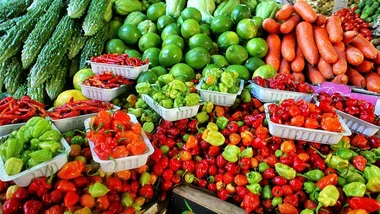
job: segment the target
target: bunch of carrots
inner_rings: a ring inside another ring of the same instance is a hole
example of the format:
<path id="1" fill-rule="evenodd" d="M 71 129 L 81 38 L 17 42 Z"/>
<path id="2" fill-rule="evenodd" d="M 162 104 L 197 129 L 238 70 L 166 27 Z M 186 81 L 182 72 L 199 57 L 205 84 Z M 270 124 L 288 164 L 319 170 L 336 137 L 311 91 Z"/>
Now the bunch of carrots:
<path id="1" fill-rule="evenodd" d="M 288 4 L 283 6 L 276 14 L 275 19 L 268 18 L 263 21 L 262 26 L 269 34 L 266 40 L 269 48 L 266 58 L 266 63 L 271 65 L 278 70 L 279 73 L 291 73 L 299 81 L 305 81 L 306 77 L 313 84 L 319 84 L 328 81 L 339 84 L 347 84 L 363 88 L 367 88 L 367 90 L 380 93 L 380 52 L 367 40 L 362 35 L 355 31 L 342 32 L 341 19 L 337 16 L 326 17 L 315 12 L 312 7 L 303 0 L 297 0 L 294 6 Z"/>

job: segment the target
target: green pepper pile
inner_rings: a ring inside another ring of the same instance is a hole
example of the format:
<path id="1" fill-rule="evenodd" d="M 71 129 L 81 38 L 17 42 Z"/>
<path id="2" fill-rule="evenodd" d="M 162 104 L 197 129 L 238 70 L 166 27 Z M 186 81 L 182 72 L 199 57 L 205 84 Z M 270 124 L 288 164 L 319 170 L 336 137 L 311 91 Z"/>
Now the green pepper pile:
<path id="1" fill-rule="evenodd" d="M 135 115 L 136 117 L 142 125 L 143 130 L 148 133 L 150 133 L 154 131 L 155 125 L 153 124 L 157 124 L 159 122 L 160 118 L 159 114 L 149 107 L 146 103 L 142 98 L 138 98 L 136 103 L 135 104 L 134 108 L 128 108 L 128 113 Z"/>
<path id="2" fill-rule="evenodd" d="M 234 94 L 238 93 L 240 84 L 240 80 L 238 78 L 239 74 L 237 72 L 227 71 L 223 71 L 223 69 L 217 68 L 212 68 L 210 69 L 209 69 L 204 72 L 203 83 L 201 86 L 201 89 L 206 90 L 215 91 L 225 93 L 229 93 Z"/>
<path id="3" fill-rule="evenodd" d="M 17 131 L 12 132 L 0 146 L 0 156 L 5 163 L 4 166 L 5 172 L 10 176 L 20 173 L 24 169 L 31 168 L 41 163 L 51 160 L 56 155 L 60 153 L 61 145 L 60 141 L 61 137 L 60 132 L 52 128 L 52 126 L 48 120 L 40 117 L 33 117 L 23 126 Z"/>

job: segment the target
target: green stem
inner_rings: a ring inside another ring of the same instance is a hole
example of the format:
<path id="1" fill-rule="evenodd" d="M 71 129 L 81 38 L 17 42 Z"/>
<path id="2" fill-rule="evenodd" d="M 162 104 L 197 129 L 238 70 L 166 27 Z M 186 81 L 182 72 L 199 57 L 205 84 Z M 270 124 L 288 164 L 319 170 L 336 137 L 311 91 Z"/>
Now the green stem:
<path id="1" fill-rule="evenodd" d="M 309 147 L 312 149 L 319 155 L 323 158 L 326 159 L 327 156 L 323 154 L 315 148 L 312 146 Z"/>

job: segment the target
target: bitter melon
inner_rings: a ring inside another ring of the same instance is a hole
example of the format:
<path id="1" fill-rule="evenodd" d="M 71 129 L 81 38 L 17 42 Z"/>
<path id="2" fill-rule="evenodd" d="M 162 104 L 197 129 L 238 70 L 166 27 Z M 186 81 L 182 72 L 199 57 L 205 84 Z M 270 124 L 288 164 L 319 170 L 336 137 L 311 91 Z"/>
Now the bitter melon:
<path id="1" fill-rule="evenodd" d="M 41 18 L 37 23 L 35 27 L 30 34 L 24 44 L 21 57 L 22 64 L 24 69 L 25 69 L 32 65 L 36 60 L 38 55 L 43 47 L 46 43 L 53 32 L 58 22 L 60 17 L 60 13 L 63 7 L 62 0 L 54 0 L 48 10 Z"/>
<path id="2" fill-rule="evenodd" d="M 1 63 L 18 53 L 21 48 L 23 43 L 27 38 L 29 34 L 33 29 L 38 20 L 44 13 L 50 4 L 50 0 L 38 0 L 38 8 L 32 9 L 34 10 L 29 11 L 24 15 L 22 17 L 16 25 L 9 29 L 6 35 L 0 42 L 0 63 Z"/>
<path id="3" fill-rule="evenodd" d="M 71 60 L 69 71 L 69 77 L 72 78 L 76 73 L 77 72 L 81 69 L 79 67 L 80 61 L 80 57 L 79 53 L 76 57 Z"/>
<path id="4" fill-rule="evenodd" d="M 109 28 L 108 23 L 105 23 L 105 21 L 103 21 L 103 26 L 99 32 L 87 40 L 85 45 L 83 49 L 82 50 L 80 62 L 80 69 L 91 67 L 86 62 L 88 59 L 89 61 L 92 56 L 97 56 L 102 54 L 104 49 L 104 41 L 108 40 L 109 34 L 108 30 Z"/>
<path id="5" fill-rule="evenodd" d="M 3 86 L 3 81 L 4 81 L 7 70 L 7 64 L 11 63 L 10 62 L 10 59 L 9 59 L 4 62 L 0 64 L 0 93 L 2 92 Z"/>
<path id="6" fill-rule="evenodd" d="M 70 0 L 69 4 L 67 9 L 68 15 L 70 18 L 80 18 L 83 16 L 87 9 L 91 1 L 92 0 Z"/>
<path id="7" fill-rule="evenodd" d="M 82 33 L 82 29 L 80 25 L 81 24 L 75 23 L 75 26 L 73 32 L 72 40 L 70 43 L 69 51 L 68 53 L 68 57 L 70 60 L 74 58 L 81 50 L 84 46 L 86 42 L 88 37 L 85 37 Z"/>
<path id="8" fill-rule="evenodd" d="M 56 28 L 52 36 L 48 41 L 41 51 L 34 66 L 32 68 L 30 72 L 31 74 L 31 87 L 37 87 L 44 83 L 48 79 L 50 75 L 53 75 L 54 71 L 58 68 L 63 56 L 67 53 L 69 44 L 71 40 L 72 31 L 74 26 L 74 20 L 70 18 L 66 15 L 61 19 Z"/>
<path id="9" fill-rule="evenodd" d="M 0 4 L 0 19 L 7 20 L 18 16 L 25 12 L 32 2 L 32 0 L 8 0 Z"/>
<path id="10" fill-rule="evenodd" d="M 21 63 L 17 57 L 12 57 L 9 64 L 6 65 L 7 69 L 6 76 L 5 74 L 4 84 L 6 89 L 8 93 L 13 94 L 17 89 L 19 87 L 22 85 L 24 79 L 23 77 L 24 73 Z"/>
<path id="11" fill-rule="evenodd" d="M 19 22 L 22 17 L 20 16 L 21 17 L 17 17 L 10 19 L 7 20 L 7 21 L 0 23 L 0 32 L 3 32 L 9 29 L 13 26 L 18 22 Z"/>
<path id="12" fill-rule="evenodd" d="M 27 95 L 34 100 L 41 102 L 44 102 L 45 98 L 46 94 L 45 96 L 44 84 L 40 84 L 39 86 L 35 87 L 31 87 L 31 79 L 30 72 L 27 79 Z"/>
<path id="13" fill-rule="evenodd" d="M 98 31 L 102 26 L 107 5 L 107 0 L 92 0 L 91 2 L 82 26 L 86 36 L 91 36 L 97 33 Z"/>
<path id="14" fill-rule="evenodd" d="M 69 63 L 68 59 L 65 57 L 64 57 L 61 62 L 60 65 L 55 71 L 54 75 L 50 76 L 52 77 L 46 81 L 46 84 L 45 89 L 47 93 L 51 100 L 54 100 L 62 91 L 65 85 L 68 71 Z"/>
<path id="15" fill-rule="evenodd" d="M 21 98 L 22 96 L 27 95 L 27 84 L 26 82 L 24 83 L 19 87 L 17 89 L 13 95 L 14 98 L 17 99 Z"/>
<path id="16" fill-rule="evenodd" d="M 104 14 L 104 19 L 107 23 L 108 22 L 112 19 L 112 15 L 114 0 L 106 0 L 106 10 Z"/>

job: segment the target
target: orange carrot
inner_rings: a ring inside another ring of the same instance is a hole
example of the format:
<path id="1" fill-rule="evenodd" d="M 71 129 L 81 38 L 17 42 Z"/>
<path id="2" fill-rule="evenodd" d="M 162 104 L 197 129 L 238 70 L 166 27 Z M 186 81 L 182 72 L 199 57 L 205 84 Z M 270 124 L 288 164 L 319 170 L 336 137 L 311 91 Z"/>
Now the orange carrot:
<path id="1" fill-rule="evenodd" d="M 317 26 L 323 26 L 326 22 L 326 16 L 322 15 L 323 14 L 319 14 L 318 13 L 317 18 L 315 22 Z"/>
<path id="2" fill-rule="evenodd" d="M 323 75 L 322 75 L 320 71 L 319 71 L 314 67 L 310 64 L 308 62 L 307 66 L 306 75 L 312 84 L 320 84 L 326 81 L 326 80 Z"/>
<path id="3" fill-rule="evenodd" d="M 314 10 L 306 1 L 302 0 L 297 0 L 295 4 L 294 5 L 294 9 L 296 13 L 302 17 L 302 19 L 306 21 L 306 22 L 313 23 L 317 18 L 317 14 Z"/>
<path id="4" fill-rule="evenodd" d="M 289 4 L 284 4 L 286 5 L 283 5 L 281 9 L 277 12 L 275 16 L 276 20 L 285 20 L 289 18 L 293 12 L 293 6 Z"/>
<path id="5" fill-rule="evenodd" d="M 319 56 L 318 49 L 315 42 L 313 32 L 313 28 L 311 24 L 307 22 L 302 22 L 297 25 L 296 30 L 296 35 L 298 44 L 300 47 L 305 58 L 309 63 L 313 65 L 317 64 L 319 60 Z"/>
<path id="6" fill-rule="evenodd" d="M 291 69 L 293 72 L 300 73 L 302 72 L 305 66 L 305 60 L 302 51 L 299 46 L 296 49 L 296 54 L 295 58 L 291 63 Z"/>
<path id="7" fill-rule="evenodd" d="M 378 67 L 377 67 L 376 71 L 378 72 L 376 73 L 380 75 L 380 66 Z"/>
<path id="8" fill-rule="evenodd" d="M 268 51 L 266 57 L 266 64 L 270 64 L 271 65 L 277 70 L 278 70 L 280 66 L 281 50 L 281 41 L 278 35 L 276 34 L 271 34 L 267 37 L 266 41 L 268 46 Z"/>
<path id="9" fill-rule="evenodd" d="M 344 32 L 343 37 L 343 42 L 347 44 L 351 42 L 353 38 L 355 38 L 358 34 L 358 32 L 356 31 L 346 31 L 348 32 Z"/>
<path id="10" fill-rule="evenodd" d="M 273 34 L 279 34 L 280 32 L 280 28 L 281 24 L 280 24 L 273 19 L 272 18 L 268 18 L 266 19 L 262 22 L 262 26 L 268 33 Z"/>
<path id="11" fill-rule="evenodd" d="M 362 52 L 357 48 L 350 45 L 347 45 L 346 48 L 346 54 L 347 60 L 350 64 L 354 65 L 358 65 L 362 63 L 364 59 L 364 56 Z"/>
<path id="12" fill-rule="evenodd" d="M 375 64 L 380 65 L 380 50 L 377 50 L 377 56 L 373 61 Z"/>
<path id="13" fill-rule="evenodd" d="M 364 77 L 356 70 L 350 67 L 348 67 L 346 74 L 348 78 L 348 84 L 349 84 L 353 86 L 364 88 L 366 85 L 366 81 Z"/>
<path id="14" fill-rule="evenodd" d="M 332 43 L 341 42 L 343 39 L 343 30 L 341 26 L 341 20 L 339 17 L 335 16 L 330 16 L 332 17 L 327 18 L 326 25 L 326 29 L 328 33 L 330 40 Z"/>
<path id="15" fill-rule="evenodd" d="M 291 32 L 297 25 L 301 21 L 301 17 L 299 15 L 295 14 L 294 14 L 288 18 L 285 22 L 281 24 L 280 29 L 281 33 L 286 34 Z"/>
<path id="16" fill-rule="evenodd" d="M 297 73 L 293 72 L 292 75 L 294 76 L 295 80 L 295 81 L 300 82 L 305 82 L 305 75 L 302 73 Z"/>
<path id="17" fill-rule="evenodd" d="M 364 61 L 360 64 L 354 67 L 361 73 L 367 73 L 371 71 L 373 68 L 374 70 L 374 63 L 370 61 L 366 60 L 362 60 Z"/>
<path id="18" fill-rule="evenodd" d="M 337 84 L 347 84 L 348 80 L 348 78 L 346 74 L 340 74 L 336 76 L 331 82 Z"/>
<path id="19" fill-rule="evenodd" d="M 283 36 L 283 38 L 281 46 L 281 52 L 282 56 L 286 61 L 290 62 L 294 60 L 295 58 L 296 52 L 295 54 L 296 43 L 296 39 L 294 33 L 290 33 Z"/>
<path id="20" fill-rule="evenodd" d="M 282 58 L 279 69 L 279 73 L 284 74 L 290 74 L 291 70 L 290 71 L 291 67 L 290 69 L 290 63 L 283 58 Z"/>
<path id="21" fill-rule="evenodd" d="M 380 77 L 377 73 L 371 72 L 365 76 L 367 84 L 367 86 L 366 84 L 367 90 L 378 93 L 380 93 Z"/>
<path id="22" fill-rule="evenodd" d="M 318 69 L 325 78 L 329 80 L 329 79 L 333 79 L 334 78 L 334 74 L 333 71 L 332 66 L 328 63 L 322 58 L 321 57 L 317 65 L 317 67 Z"/>
<path id="23" fill-rule="evenodd" d="M 338 60 L 338 56 L 334 49 L 333 45 L 332 44 L 329 39 L 326 29 L 322 27 L 315 27 L 314 30 L 314 36 L 318 50 L 321 56 L 327 63 L 334 63 Z"/>
<path id="24" fill-rule="evenodd" d="M 364 57 L 368 58 L 369 59 L 376 59 L 378 51 L 373 45 L 371 42 L 366 39 L 360 34 L 359 34 L 354 38 L 353 38 L 350 44 L 355 47 L 357 48 L 363 53 Z"/>
<path id="25" fill-rule="evenodd" d="M 333 73 L 336 75 L 342 74 L 346 72 L 347 70 L 347 62 L 345 50 L 345 46 L 343 42 L 338 42 L 333 45 L 336 52 L 338 56 L 338 61 L 336 62 L 332 65 Z"/>

